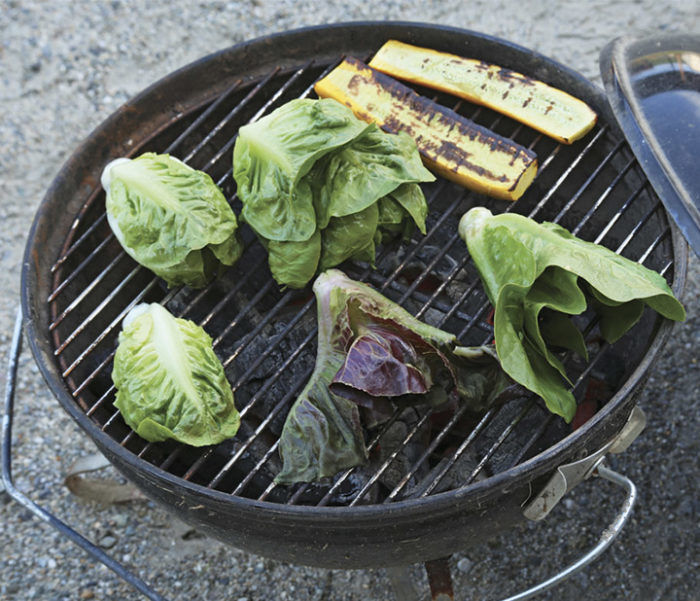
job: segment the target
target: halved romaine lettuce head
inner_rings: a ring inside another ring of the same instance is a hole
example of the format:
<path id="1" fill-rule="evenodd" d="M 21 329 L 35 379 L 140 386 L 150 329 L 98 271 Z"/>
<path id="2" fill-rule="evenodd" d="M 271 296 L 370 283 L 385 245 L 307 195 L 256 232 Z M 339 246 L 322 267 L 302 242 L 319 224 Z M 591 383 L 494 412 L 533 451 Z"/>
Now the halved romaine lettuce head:
<path id="1" fill-rule="evenodd" d="M 117 392 L 115 404 L 127 424 L 141 437 L 151 442 L 173 439 L 192 446 L 212 445 L 234 436 L 238 430 L 240 419 L 234 403 L 233 393 L 225 375 L 222 364 L 213 352 L 211 339 L 203 329 L 191 321 L 173 317 L 161 304 L 139 304 L 131 310 L 124 320 L 114 361 L 112 376 Z"/>
<path id="2" fill-rule="evenodd" d="M 106 209 L 110 227 L 126 252 L 139 263 L 161 277 L 171 286 L 183 284 L 196 288 L 203 287 L 225 266 L 231 266 L 241 254 L 241 246 L 236 237 L 237 223 L 234 213 L 222 193 L 208 174 L 191 168 L 176 158 L 165 154 L 146 153 L 134 159 L 119 158 L 108 164 L 102 173 L 102 184 L 106 192 Z"/>
<path id="3" fill-rule="evenodd" d="M 513 379 L 543 398 L 549 410 L 570 422 L 577 410 L 563 364 L 551 349 L 555 346 L 564 346 L 586 356 L 585 341 L 569 317 L 584 313 L 589 304 L 598 313 L 601 335 L 610 342 L 616 341 L 638 321 L 645 305 L 672 320 L 685 320 L 685 311 L 662 276 L 599 245 L 579 239 L 559 225 L 546 222 L 541 224 L 518 214 L 493 215 L 487 208 L 477 207 L 467 212 L 460 221 L 459 234 L 466 243 L 483 282 L 487 296 L 495 308 L 494 320 L 496 348 L 503 368 Z"/>
<path id="4" fill-rule="evenodd" d="M 508 379 L 500 368 L 495 353 L 484 347 L 472 348 L 457 347 L 454 335 L 421 322 L 401 307 L 367 285 L 352 280 L 339 270 L 331 269 L 318 276 L 313 287 L 317 300 L 318 322 L 318 347 L 314 372 L 292 407 L 285 422 L 279 447 L 284 466 L 275 482 L 287 484 L 300 481 L 312 481 L 336 474 L 340 470 L 362 464 L 366 458 L 360 406 L 374 413 L 372 417 L 402 405 L 438 406 L 450 400 L 466 403 L 471 411 L 480 411 L 492 403 L 508 384 Z"/>

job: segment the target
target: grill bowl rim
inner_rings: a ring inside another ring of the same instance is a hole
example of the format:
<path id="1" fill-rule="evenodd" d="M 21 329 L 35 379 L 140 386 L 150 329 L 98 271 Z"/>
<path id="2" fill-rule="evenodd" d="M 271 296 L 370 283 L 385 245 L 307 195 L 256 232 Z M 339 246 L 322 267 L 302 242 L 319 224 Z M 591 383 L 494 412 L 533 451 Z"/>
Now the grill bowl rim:
<path id="1" fill-rule="evenodd" d="M 384 31 L 383 38 L 442 34 L 451 39 L 461 39 L 467 44 L 475 41 L 495 46 L 520 58 L 543 63 L 555 69 L 561 77 L 577 84 L 596 100 L 595 107 L 617 131 L 616 125 L 601 89 L 571 69 L 539 53 L 497 37 L 461 28 L 403 21 L 364 21 L 308 27 L 262 36 L 215 52 L 180 68 L 157 81 L 125 104 L 101 123 L 76 149 L 57 174 L 37 210 L 25 247 L 21 279 L 21 298 L 26 336 L 36 362 L 49 388 L 63 407 L 93 441 L 137 473 L 144 473 L 171 486 L 184 488 L 191 493 L 234 505 L 244 512 L 249 510 L 304 520 L 322 520 L 348 526 L 348 518 L 386 519 L 389 508 L 394 519 L 411 519 L 419 515 L 454 511 L 456 502 L 464 504 L 505 488 L 512 489 L 546 474 L 584 450 L 588 452 L 596 450 L 587 446 L 613 420 L 624 421 L 631 396 L 643 383 L 655 357 L 667 341 L 674 324 L 660 318 L 648 349 L 637 367 L 619 390 L 594 417 L 577 430 L 523 463 L 479 482 L 422 498 L 393 502 L 387 505 L 323 506 L 288 505 L 236 496 L 187 481 L 141 459 L 104 432 L 80 409 L 68 390 L 54 359 L 47 324 L 41 321 L 42 307 L 47 316 L 46 296 L 37 291 L 42 268 L 49 269 L 55 257 L 45 260 L 47 214 L 63 188 L 80 167 L 81 159 L 95 142 L 111 130 L 123 119 L 154 99 L 159 93 L 215 61 L 225 59 L 232 60 L 233 55 L 253 55 L 268 51 L 280 43 L 340 34 L 352 38 Z M 674 259 L 673 292 L 679 297 L 686 280 L 688 248 L 673 221 L 669 219 Z M 218 91 L 210 89 L 201 97 L 217 95 Z M 329 52 L 329 56 L 338 56 L 338 52 Z"/>

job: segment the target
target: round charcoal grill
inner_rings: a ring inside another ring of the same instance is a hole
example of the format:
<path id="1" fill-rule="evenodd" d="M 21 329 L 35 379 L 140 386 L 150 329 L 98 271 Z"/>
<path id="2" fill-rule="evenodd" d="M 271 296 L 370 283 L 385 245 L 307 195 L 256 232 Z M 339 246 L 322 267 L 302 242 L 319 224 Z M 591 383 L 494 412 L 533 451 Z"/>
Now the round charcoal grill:
<path id="1" fill-rule="evenodd" d="M 583 324 L 593 352 L 585 365 L 567 357 L 577 399 L 597 402 L 598 412 L 576 431 L 548 413 L 539 399 L 530 396 L 514 399 L 481 415 L 422 411 L 394 416 L 389 423 L 366 433 L 370 464 L 341 474 L 328 483 L 279 486 L 272 481 L 279 468 L 278 441 L 286 413 L 312 371 L 316 351 L 315 303 L 310 290 L 282 291 L 270 277 L 263 248 L 246 225 L 241 230 L 247 247 L 239 262 L 204 290 L 171 289 L 124 253 L 108 227 L 99 176 L 107 161 L 148 151 L 168 152 L 211 175 L 240 212 L 230 165 L 237 129 L 296 97 L 313 95 L 313 84 L 349 54 L 365 61 L 389 38 L 492 62 L 548 82 L 588 102 L 600 115 L 595 129 L 572 146 L 564 146 L 488 109 L 423 89 L 418 91 L 537 152 L 540 170 L 532 186 L 517 203 L 492 200 L 440 179 L 424 188 L 430 207 L 427 236 L 378 248 L 377 269 L 351 262 L 340 266 L 352 277 L 369 282 L 423 320 L 457 334 L 462 344 L 482 344 L 491 341 L 490 308 L 456 226 L 462 214 L 476 204 L 556 222 L 584 239 L 597 242 L 664 275 L 678 295 L 685 280 L 687 250 L 616 126 L 603 94 L 579 75 L 540 55 L 495 38 L 458 29 L 403 23 L 367 23 L 306 29 L 263 38 L 213 54 L 164 78 L 111 116 L 77 150 L 54 181 L 36 216 L 26 251 L 21 292 L 27 335 L 37 361 L 55 396 L 113 464 L 147 494 L 207 534 L 255 553 L 297 563 L 342 568 L 389 566 L 436 559 L 523 521 L 522 505 L 560 465 L 589 455 L 611 440 L 625 425 L 646 372 L 668 336 L 672 325 L 648 311 L 628 335 L 612 346 L 599 343 L 593 318 Z M 238 436 L 215 447 L 199 449 L 173 443 L 147 443 L 129 429 L 113 406 L 112 361 L 122 318 L 138 302 L 160 302 L 176 315 L 197 321 L 212 335 L 243 418 Z"/>

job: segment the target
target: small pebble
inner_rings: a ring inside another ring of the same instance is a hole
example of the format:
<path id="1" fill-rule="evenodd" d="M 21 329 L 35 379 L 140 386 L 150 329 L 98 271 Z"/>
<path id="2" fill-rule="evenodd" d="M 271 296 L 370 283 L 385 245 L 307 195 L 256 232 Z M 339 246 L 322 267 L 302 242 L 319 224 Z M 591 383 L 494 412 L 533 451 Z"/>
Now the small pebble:
<path id="1" fill-rule="evenodd" d="M 469 559 L 465 557 L 459 560 L 457 564 L 458 570 L 463 573 L 468 573 L 471 569 L 474 563 Z"/>
<path id="2" fill-rule="evenodd" d="M 117 540 L 115 537 L 108 535 L 102 538 L 99 542 L 99 546 L 100 546 L 105 549 L 109 549 L 111 548 L 116 544 Z"/>

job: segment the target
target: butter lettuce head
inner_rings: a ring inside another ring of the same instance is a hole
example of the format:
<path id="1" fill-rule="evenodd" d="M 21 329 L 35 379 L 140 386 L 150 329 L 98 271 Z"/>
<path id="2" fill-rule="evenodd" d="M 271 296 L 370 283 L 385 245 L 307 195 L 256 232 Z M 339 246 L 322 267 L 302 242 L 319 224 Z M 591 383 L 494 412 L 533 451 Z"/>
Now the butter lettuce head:
<path id="1" fill-rule="evenodd" d="M 117 391 L 115 404 L 127 424 L 141 437 L 152 442 L 173 439 L 192 446 L 212 445 L 234 436 L 241 420 L 234 404 L 233 394 L 220 361 L 213 352 L 211 339 L 201 327 L 188 320 L 176 318 L 160 305 L 155 303 L 136 305 L 125 318 L 115 357 L 112 378 Z"/>
<path id="2" fill-rule="evenodd" d="M 494 319 L 496 349 L 503 368 L 513 379 L 542 397 L 550 411 L 571 422 L 577 406 L 563 365 L 551 349 L 559 345 L 586 356 L 585 341 L 569 317 L 584 312 L 589 305 L 598 313 L 601 335 L 610 342 L 615 342 L 640 319 L 645 304 L 668 319 L 685 320 L 685 311 L 661 275 L 602 246 L 579 239 L 562 227 L 552 223 L 541 223 L 517 214 L 493 215 L 488 209 L 477 207 L 464 214 L 459 225 L 459 231 L 480 274 L 487 296 L 495 308 Z"/>
<path id="3" fill-rule="evenodd" d="M 241 254 L 241 246 L 236 236 L 237 224 L 236 217 L 224 196 L 208 174 L 191 168 L 177 159 L 166 154 L 146 153 L 135 159 L 117 159 L 106 166 L 102 175 L 102 184 L 106 192 L 106 206 L 108 221 L 112 230 L 126 252 L 139 263 L 161 277 L 171 286 L 183 284 L 193 287 L 203 287 L 225 266 L 232 265 Z"/>
<path id="4" fill-rule="evenodd" d="M 268 250 L 270 271 L 280 285 L 298 288 L 305 286 L 317 273 L 349 259 L 374 262 L 376 242 L 381 242 L 385 234 L 410 236 L 414 223 L 424 234 L 427 204 L 418 183 L 435 179 L 423 165 L 414 142 L 407 134 L 389 134 L 356 118 L 349 108 L 332 99 L 297 99 L 287 103 L 261 119 L 240 129 L 233 152 L 233 171 L 239 197 L 243 205 L 242 217 L 251 226 Z"/>
<path id="5" fill-rule="evenodd" d="M 314 211 L 312 190 L 307 180 L 302 180 L 319 158 L 351 141 L 370 126 L 356 118 L 350 109 L 333 100 L 294 99 L 256 122 L 241 127 L 234 147 L 233 160 L 233 173 L 237 186 L 237 193 L 243 205 L 242 217 L 261 236 L 269 240 L 288 241 L 309 240 L 316 230 L 316 216 Z"/>

